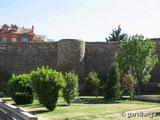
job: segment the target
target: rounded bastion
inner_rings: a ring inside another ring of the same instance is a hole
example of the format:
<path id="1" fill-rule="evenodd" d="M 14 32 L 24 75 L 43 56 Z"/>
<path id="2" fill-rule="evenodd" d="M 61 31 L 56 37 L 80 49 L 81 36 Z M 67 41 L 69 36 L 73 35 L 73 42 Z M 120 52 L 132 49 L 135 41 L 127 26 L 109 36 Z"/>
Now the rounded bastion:
<path id="1" fill-rule="evenodd" d="M 85 42 L 81 40 L 73 39 L 63 39 L 59 41 L 58 46 L 57 61 L 57 66 L 60 70 L 64 71 L 75 70 L 77 66 L 79 66 L 83 60 L 85 53 Z"/>

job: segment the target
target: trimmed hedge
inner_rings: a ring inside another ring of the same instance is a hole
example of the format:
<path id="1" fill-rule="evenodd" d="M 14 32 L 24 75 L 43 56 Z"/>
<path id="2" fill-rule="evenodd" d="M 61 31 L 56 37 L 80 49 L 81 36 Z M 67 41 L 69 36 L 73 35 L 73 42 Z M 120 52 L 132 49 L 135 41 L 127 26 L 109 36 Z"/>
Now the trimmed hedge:
<path id="1" fill-rule="evenodd" d="M 8 93 L 11 98 L 12 96 L 12 98 L 16 104 L 28 104 L 33 102 L 34 98 L 33 90 L 32 89 L 30 76 L 29 74 L 25 74 L 17 75 L 13 74 L 11 78 L 8 82 Z"/>
<path id="2" fill-rule="evenodd" d="M 33 102 L 33 95 L 30 95 L 26 93 L 18 92 L 17 92 L 14 97 L 15 100 L 17 104 L 28 104 Z"/>
<path id="3" fill-rule="evenodd" d="M 73 72 L 69 72 L 64 74 L 66 75 L 64 76 L 66 84 L 65 88 L 63 90 L 63 97 L 65 101 L 66 101 L 69 106 L 71 102 L 71 100 L 72 100 L 76 99 L 74 98 L 78 96 L 79 92 L 78 93 L 79 89 L 78 86 L 79 88 L 78 79 L 78 75 Z"/>
<path id="4" fill-rule="evenodd" d="M 92 71 L 90 72 L 89 72 L 87 77 L 86 78 L 86 87 L 87 93 L 88 91 L 91 95 L 95 95 L 97 97 L 99 92 L 100 82 L 99 77 L 98 79 L 98 74 L 96 72 Z"/>
<path id="5" fill-rule="evenodd" d="M 59 95 L 59 91 L 65 86 L 65 81 L 63 77 L 62 73 L 58 72 L 55 70 L 50 69 L 47 65 L 46 67 L 42 66 L 44 67 L 38 68 L 36 70 L 31 72 L 31 77 L 33 89 L 40 103 L 44 106 L 50 111 L 54 110 L 56 106 Z"/>

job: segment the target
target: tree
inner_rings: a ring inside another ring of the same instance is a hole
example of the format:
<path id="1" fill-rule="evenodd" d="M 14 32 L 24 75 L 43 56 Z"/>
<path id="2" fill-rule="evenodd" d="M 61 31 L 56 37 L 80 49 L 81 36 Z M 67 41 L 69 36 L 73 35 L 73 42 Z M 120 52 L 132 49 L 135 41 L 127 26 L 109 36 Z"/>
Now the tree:
<path id="1" fill-rule="evenodd" d="M 107 39 L 106 37 L 106 40 L 107 42 L 112 41 L 121 41 L 125 39 L 126 39 L 127 35 L 128 34 L 122 33 L 122 28 L 121 30 L 120 24 L 117 29 L 113 29 L 111 35 L 110 33 L 110 37 L 109 35 Z"/>
<path id="2" fill-rule="evenodd" d="M 155 42 L 152 41 L 148 39 L 144 39 L 144 36 L 140 35 L 136 35 L 132 36 L 123 42 L 121 43 L 119 53 L 118 51 L 117 62 L 118 62 L 121 73 L 121 77 L 123 78 L 124 74 L 126 74 L 131 67 L 131 72 L 132 70 L 137 81 L 137 88 L 139 95 L 141 90 L 140 89 L 144 84 L 148 82 L 151 76 L 150 74 L 158 60 L 158 58 L 156 54 L 155 55 L 155 50 L 156 46 Z"/>
<path id="3" fill-rule="evenodd" d="M 93 72 L 89 72 L 88 76 L 86 78 L 86 87 L 87 91 L 91 93 L 91 94 L 96 96 L 97 98 L 99 90 L 100 81 L 98 77 L 98 74 L 96 72 L 92 71 Z"/>
<path id="4" fill-rule="evenodd" d="M 121 95 L 120 88 L 120 71 L 118 65 L 118 63 L 117 62 L 113 62 L 111 66 L 109 71 L 108 80 L 106 81 L 105 90 L 105 98 L 108 99 L 112 99 L 110 100 L 115 101 L 119 99 L 120 99 Z"/>
<path id="5" fill-rule="evenodd" d="M 66 85 L 63 90 L 63 97 L 65 101 L 66 101 L 69 106 L 71 102 L 71 100 L 74 100 L 76 96 L 77 97 L 79 94 L 79 90 L 78 86 L 79 88 L 78 79 L 78 75 L 73 72 L 67 72 L 69 73 L 65 73 L 64 77 L 66 84 Z"/>

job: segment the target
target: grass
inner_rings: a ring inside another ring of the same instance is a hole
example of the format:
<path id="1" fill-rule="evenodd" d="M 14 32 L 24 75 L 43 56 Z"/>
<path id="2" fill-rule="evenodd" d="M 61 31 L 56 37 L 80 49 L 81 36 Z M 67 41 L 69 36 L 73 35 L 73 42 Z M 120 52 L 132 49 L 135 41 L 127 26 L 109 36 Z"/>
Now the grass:
<path id="1" fill-rule="evenodd" d="M 52 112 L 48 112 L 48 110 L 41 105 L 39 103 L 36 99 L 33 104 L 21 105 L 17 105 L 15 106 L 21 107 L 25 110 L 34 114 L 40 119 L 38 120 L 92 120 L 90 119 L 97 120 L 126 120 L 121 116 L 121 112 L 124 112 L 132 110 L 145 109 L 156 107 L 160 107 L 160 103 L 144 102 L 139 101 L 121 100 L 115 103 L 109 103 L 106 101 L 101 97 L 96 98 L 94 97 L 90 97 L 86 96 L 88 97 L 80 97 L 71 104 L 71 106 L 67 106 L 63 99 L 61 97 L 58 101 L 58 105 L 57 108 L 53 111 Z M 3 98 L 3 100 L 12 104 L 14 104 L 14 102 L 9 98 Z M 160 119 L 160 117 L 156 117 L 157 120 Z M 144 118 L 147 120 L 150 118 Z M 133 119 L 128 118 L 131 120 Z"/>

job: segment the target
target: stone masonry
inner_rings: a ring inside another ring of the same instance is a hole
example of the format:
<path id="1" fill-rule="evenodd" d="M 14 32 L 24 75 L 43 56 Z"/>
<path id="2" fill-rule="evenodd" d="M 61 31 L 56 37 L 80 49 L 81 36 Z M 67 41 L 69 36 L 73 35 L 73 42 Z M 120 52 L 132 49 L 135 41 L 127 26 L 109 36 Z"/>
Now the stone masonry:
<path id="1" fill-rule="evenodd" d="M 34 68 L 40 67 L 44 65 L 47 65 L 55 69 L 63 71 L 68 71 L 73 70 L 77 73 L 78 73 L 81 80 L 83 83 L 84 78 L 87 74 L 87 73 L 91 71 L 95 71 L 99 73 L 101 75 L 106 75 L 113 60 L 116 52 L 118 51 L 118 47 L 119 43 L 94 42 L 85 42 L 80 40 L 70 39 L 63 39 L 58 42 L 53 42 L 31 43 L 16 43 L 0 44 L 0 89 L 6 89 L 7 82 L 12 73 L 18 74 L 21 73 L 27 73 L 31 72 Z M 150 81 L 154 84 L 157 84 L 160 80 L 160 64 L 158 63 L 155 68 L 152 74 L 152 77 Z M 156 41 L 157 43 L 157 49 L 158 57 L 160 57 L 160 41 Z"/>

